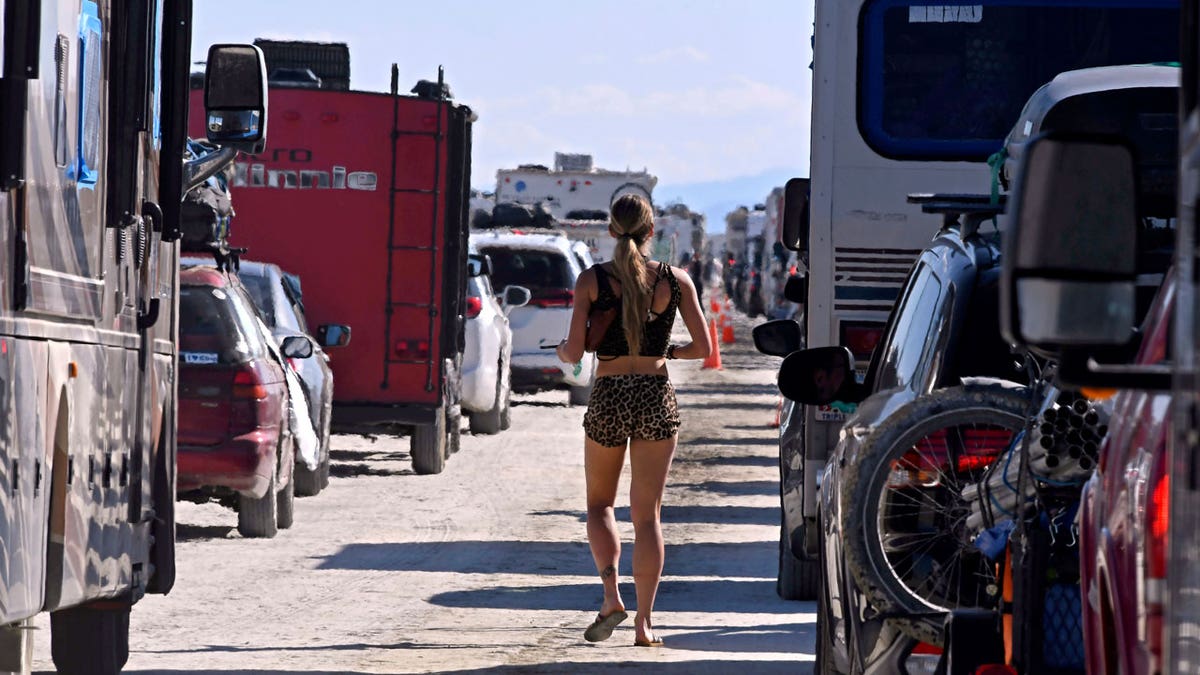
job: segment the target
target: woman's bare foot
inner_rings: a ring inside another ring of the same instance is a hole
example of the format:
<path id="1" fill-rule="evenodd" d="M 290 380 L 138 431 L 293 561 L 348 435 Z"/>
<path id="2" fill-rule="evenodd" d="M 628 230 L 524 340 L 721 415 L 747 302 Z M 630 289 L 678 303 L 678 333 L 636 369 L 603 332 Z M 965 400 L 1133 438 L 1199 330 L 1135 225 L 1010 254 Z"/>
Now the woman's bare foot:
<path id="1" fill-rule="evenodd" d="M 598 613 L 602 616 L 608 616 L 614 612 L 625 612 L 625 607 L 622 601 L 619 597 L 614 598 L 605 598 Z"/>
<path id="2" fill-rule="evenodd" d="M 643 617 L 639 616 L 635 618 L 635 645 L 640 646 L 658 646 L 662 644 L 661 640 L 654 631 L 649 617 Z"/>

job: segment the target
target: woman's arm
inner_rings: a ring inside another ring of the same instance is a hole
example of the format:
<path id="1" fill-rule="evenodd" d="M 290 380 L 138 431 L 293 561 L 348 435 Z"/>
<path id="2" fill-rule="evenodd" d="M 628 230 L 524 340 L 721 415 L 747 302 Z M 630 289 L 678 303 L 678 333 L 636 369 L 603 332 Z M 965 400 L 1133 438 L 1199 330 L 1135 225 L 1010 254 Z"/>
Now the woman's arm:
<path id="1" fill-rule="evenodd" d="M 691 342 L 678 346 L 673 350 L 673 354 L 676 359 L 701 359 L 706 358 L 710 355 L 712 348 L 707 327 L 693 281 L 688 274 L 681 272 L 677 274 L 673 268 L 670 273 L 675 274 L 681 288 L 681 297 L 679 310 L 691 338 Z"/>
<path id="2" fill-rule="evenodd" d="M 558 358 L 565 363 L 577 363 L 581 361 L 585 352 L 585 343 L 587 323 L 591 305 L 597 294 L 598 289 L 594 270 L 588 269 L 581 273 L 577 280 L 574 293 L 572 316 L 568 336 L 560 342 L 556 350 Z"/>

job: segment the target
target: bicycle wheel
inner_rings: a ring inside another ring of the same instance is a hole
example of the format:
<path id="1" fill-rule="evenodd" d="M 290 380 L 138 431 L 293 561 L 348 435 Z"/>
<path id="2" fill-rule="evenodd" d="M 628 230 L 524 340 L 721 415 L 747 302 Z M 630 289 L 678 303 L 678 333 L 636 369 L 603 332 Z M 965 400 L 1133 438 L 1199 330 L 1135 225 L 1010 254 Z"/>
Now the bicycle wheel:
<path id="1" fill-rule="evenodd" d="M 997 600 L 995 568 L 974 546 L 965 524 L 970 505 L 961 498 L 962 487 L 979 481 L 988 467 L 1002 455 L 1025 424 L 1029 389 L 998 384 L 975 384 L 941 390 L 915 400 L 900 408 L 866 438 L 856 462 L 847 463 L 842 482 L 844 551 L 848 568 L 874 608 L 882 613 L 897 616 L 896 626 L 918 640 L 940 645 L 943 613 L 958 607 L 993 607 Z"/>

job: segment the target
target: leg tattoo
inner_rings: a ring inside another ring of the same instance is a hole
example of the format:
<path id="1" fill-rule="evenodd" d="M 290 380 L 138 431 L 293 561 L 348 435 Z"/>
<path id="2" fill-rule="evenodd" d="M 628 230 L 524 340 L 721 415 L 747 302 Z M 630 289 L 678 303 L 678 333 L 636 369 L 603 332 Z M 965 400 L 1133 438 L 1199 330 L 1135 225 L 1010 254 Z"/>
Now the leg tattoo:
<path id="1" fill-rule="evenodd" d="M 609 565 L 601 571 L 601 576 L 603 579 L 607 579 L 615 574 L 615 565 Z"/>

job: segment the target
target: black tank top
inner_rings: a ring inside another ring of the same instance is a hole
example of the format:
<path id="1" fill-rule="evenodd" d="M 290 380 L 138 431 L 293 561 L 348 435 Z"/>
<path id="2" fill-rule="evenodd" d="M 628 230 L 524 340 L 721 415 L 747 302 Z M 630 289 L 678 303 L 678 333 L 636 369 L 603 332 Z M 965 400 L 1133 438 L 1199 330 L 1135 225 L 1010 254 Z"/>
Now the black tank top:
<path id="1" fill-rule="evenodd" d="M 651 299 L 658 283 L 665 277 L 671 289 L 670 299 L 667 307 L 657 316 L 648 316 L 643 328 L 643 337 L 640 356 L 665 356 L 681 297 L 681 292 L 678 280 L 665 264 L 660 263 L 654 284 L 651 289 Z M 595 352 L 598 357 L 614 358 L 629 355 L 629 346 L 624 333 L 622 313 L 618 312 L 615 318 L 610 324 Z M 621 297 L 614 292 L 608 279 L 609 275 L 599 263 L 592 267 L 597 271 L 598 295 L 594 305 L 599 309 L 606 309 L 621 306 Z"/>

